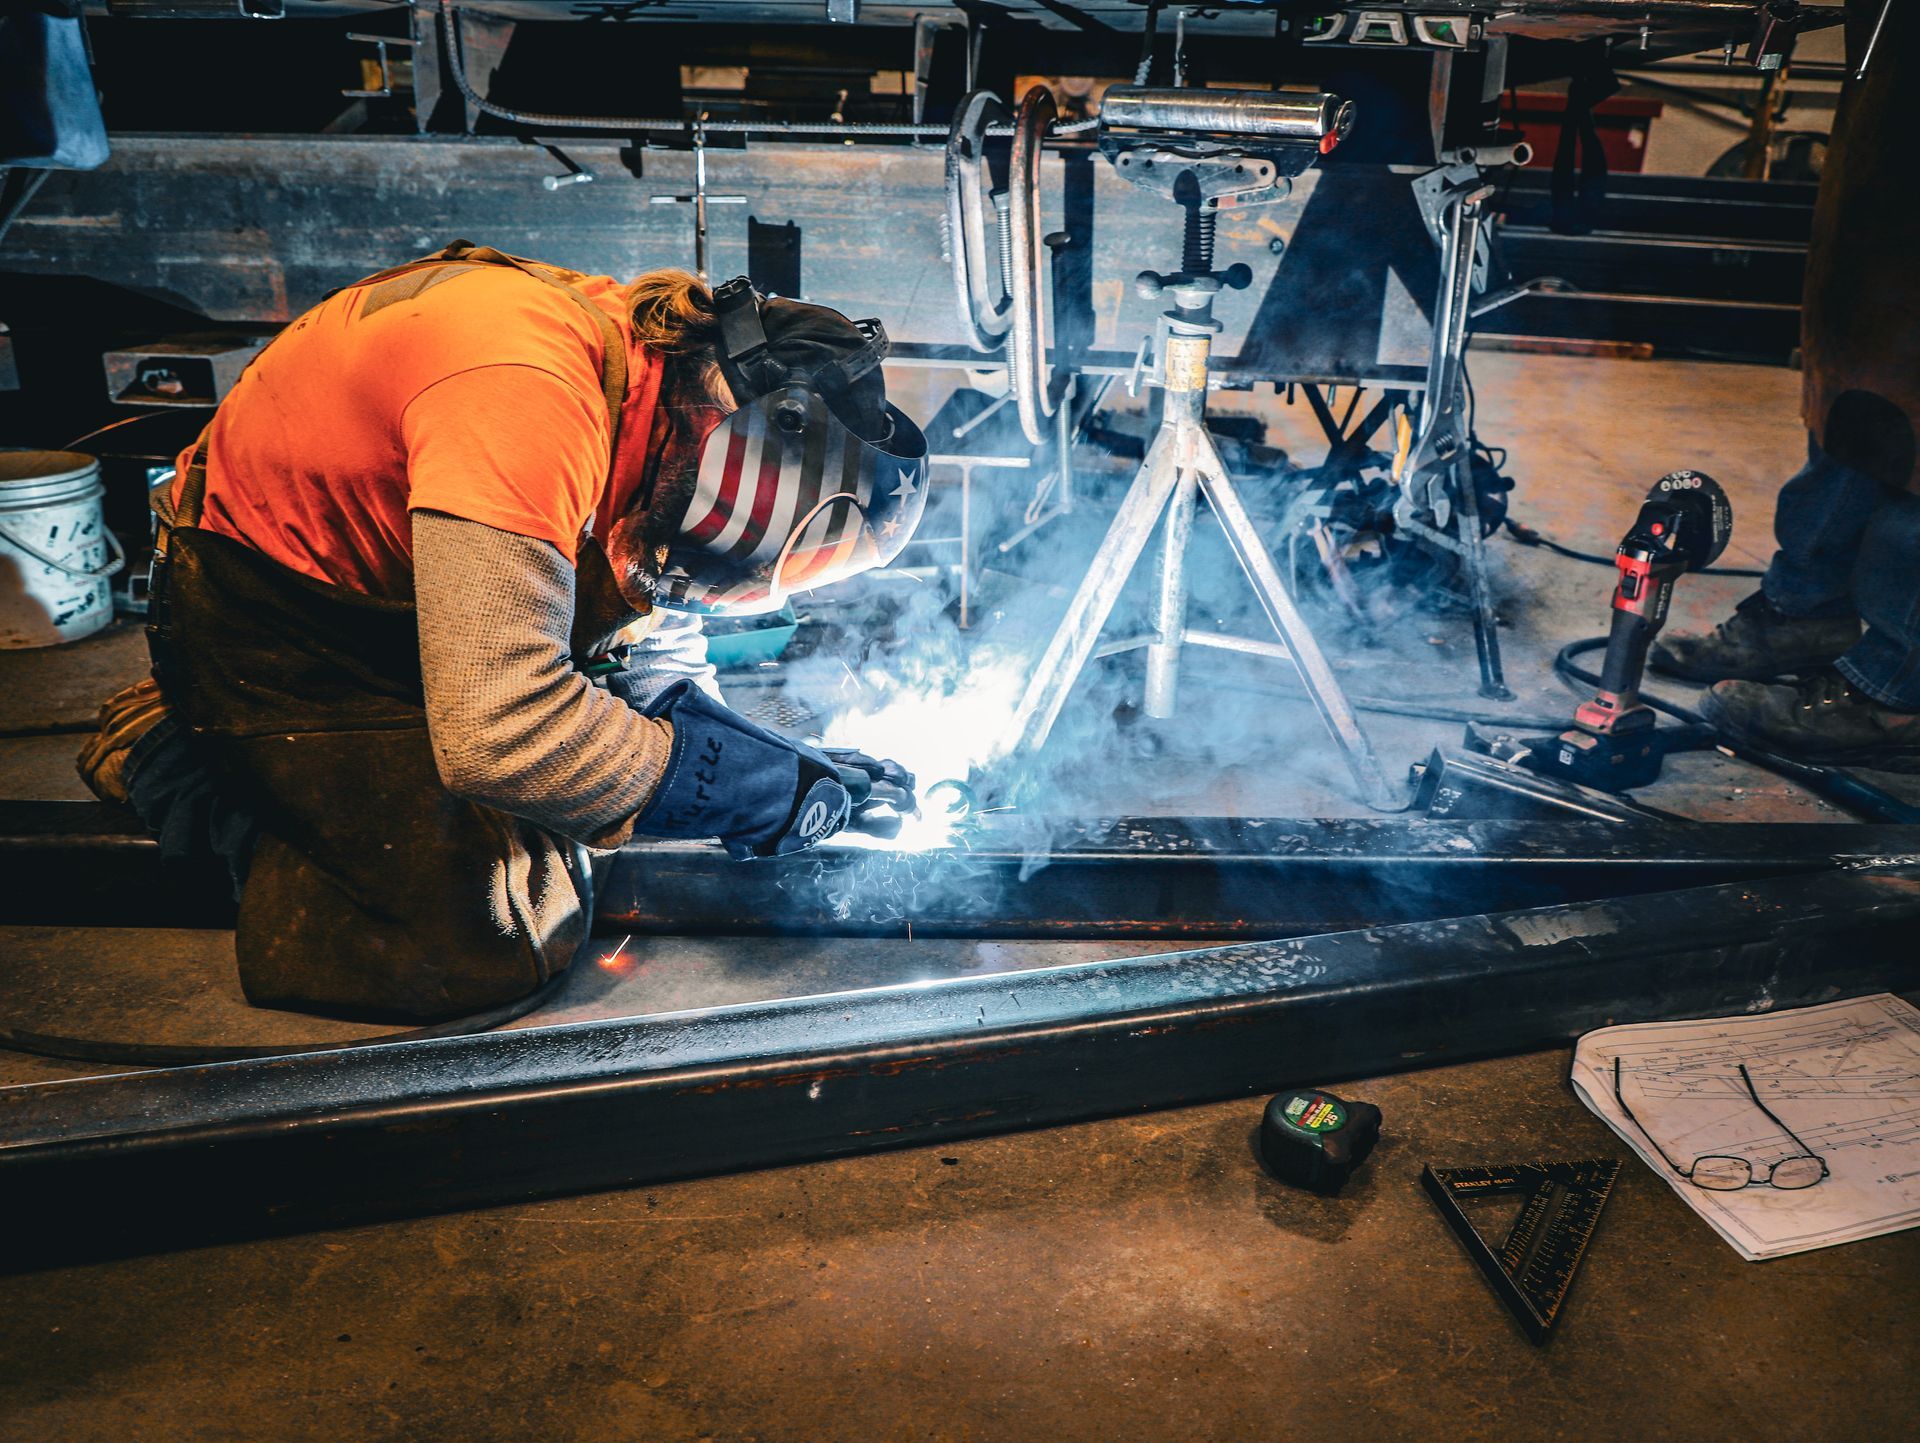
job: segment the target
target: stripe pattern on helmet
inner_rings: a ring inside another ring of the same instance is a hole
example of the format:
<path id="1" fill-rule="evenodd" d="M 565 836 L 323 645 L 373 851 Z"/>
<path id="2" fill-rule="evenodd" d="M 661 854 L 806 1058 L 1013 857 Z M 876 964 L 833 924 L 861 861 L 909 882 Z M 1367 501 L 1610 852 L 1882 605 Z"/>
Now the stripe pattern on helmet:
<path id="1" fill-rule="evenodd" d="M 661 581 L 662 603 L 687 609 L 742 614 L 774 608 L 783 593 L 822 585 L 891 560 L 917 525 L 925 497 L 924 445 L 912 431 L 919 453 L 903 460 L 861 440 L 810 390 L 794 386 L 749 403 L 711 434 L 703 448 L 695 490 Z M 782 407 L 801 407 L 805 422 L 796 433 L 777 424 Z"/>

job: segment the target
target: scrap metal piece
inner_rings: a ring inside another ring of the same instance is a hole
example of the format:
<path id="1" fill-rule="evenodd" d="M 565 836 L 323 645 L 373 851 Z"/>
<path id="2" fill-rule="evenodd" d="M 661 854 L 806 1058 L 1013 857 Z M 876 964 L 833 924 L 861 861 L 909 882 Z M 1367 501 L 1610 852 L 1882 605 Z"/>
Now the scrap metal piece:
<path id="1" fill-rule="evenodd" d="M 121 404 L 211 409 L 219 404 L 270 337 L 259 333 L 198 332 L 105 352 L 102 359 L 109 399 Z"/>

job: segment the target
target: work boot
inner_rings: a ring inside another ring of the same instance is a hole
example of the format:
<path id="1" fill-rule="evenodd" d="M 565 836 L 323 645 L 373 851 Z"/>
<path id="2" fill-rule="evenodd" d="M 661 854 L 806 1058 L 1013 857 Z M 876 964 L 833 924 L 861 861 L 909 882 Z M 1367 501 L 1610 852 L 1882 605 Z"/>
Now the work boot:
<path id="1" fill-rule="evenodd" d="M 1649 662 L 1653 670 L 1695 681 L 1765 681 L 1770 677 L 1816 671 L 1831 665 L 1860 638 L 1860 621 L 1854 616 L 1790 616 L 1769 602 L 1764 591 L 1756 591 L 1711 631 L 1675 631 L 1654 644 Z"/>
<path id="2" fill-rule="evenodd" d="M 1701 682 L 1729 680 L 1763 680 L 1789 674 L 1801 674 L 1828 667 L 1857 642 L 1861 631 L 1858 618 L 1795 618 L 1780 612 L 1758 590 L 1740 603 L 1732 616 L 1706 633 L 1672 633 L 1653 646 L 1649 662 L 1654 671 Z"/>
<path id="3" fill-rule="evenodd" d="M 1737 744 L 1744 742 L 1788 754 L 1798 760 L 1825 765 L 1862 765 L 1903 772 L 1920 771 L 1920 713 L 1899 711 L 1879 703 L 1854 688 L 1838 671 L 1827 669 L 1793 685 L 1736 680 L 1719 682 L 1704 695 L 1699 708 L 1701 716 Z"/>

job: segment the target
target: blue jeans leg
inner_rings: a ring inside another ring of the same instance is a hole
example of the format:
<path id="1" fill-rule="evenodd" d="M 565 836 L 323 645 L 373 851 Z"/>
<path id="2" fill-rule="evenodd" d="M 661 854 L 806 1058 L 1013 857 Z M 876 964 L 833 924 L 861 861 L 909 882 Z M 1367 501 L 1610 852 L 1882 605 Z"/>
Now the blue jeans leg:
<path id="1" fill-rule="evenodd" d="M 1857 689 L 1886 706 L 1909 712 L 1920 711 L 1920 497 L 1882 490 L 1882 502 L 1865 530 L 1854 572 L 1852 595 L 1867 628 L 1859 642 L 1838 660 L 1837 667 Z"/>
<path id="2" fill-rule="evenodd" d="M 1810 435 L 1807 464 L 1780 490 L 1774 526 L 1779 546 L 1761 584 L 1768 601 L 1785 615 L 1801 617 L 1861 616 L 1866 628 L 1861 640 L 1837 661 L 1837 668 L 1858 690 L 1886 706 L 1920 712 L 1920 497 L 1892 492 L 1870 477 L 1828 457 Z"/>
<path id="3" fill-rule="evenodd" d="M 1779 546 L 1762 582 L 1762 592 L 1776 609 L 1789 616 L 1807 618 L 1841 617 L 1857 614 L 1853 585 L 1865 533 L 1887 497 L 1885 489 L 1871 478 L 1828 457 L 1809 434 L 1807 463 L 1781 488 L 1776 505 L 1775 532 Z"/>

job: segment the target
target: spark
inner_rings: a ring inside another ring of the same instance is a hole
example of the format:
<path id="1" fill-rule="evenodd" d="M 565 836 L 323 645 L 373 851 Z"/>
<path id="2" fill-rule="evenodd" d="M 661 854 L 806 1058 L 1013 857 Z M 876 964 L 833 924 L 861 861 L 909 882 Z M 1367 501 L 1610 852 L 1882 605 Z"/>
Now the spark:
<path id="1" fill-rule="evenodd" d="M 601 969 L 610 973 L 623 974 L 632 968 L 632 960 L 622 960 L 622 955 L 632 939 L 632 934 L 627 934 L 612 952 L 601 958 L 598 964 Z"/>

